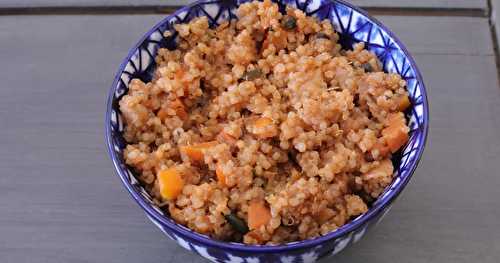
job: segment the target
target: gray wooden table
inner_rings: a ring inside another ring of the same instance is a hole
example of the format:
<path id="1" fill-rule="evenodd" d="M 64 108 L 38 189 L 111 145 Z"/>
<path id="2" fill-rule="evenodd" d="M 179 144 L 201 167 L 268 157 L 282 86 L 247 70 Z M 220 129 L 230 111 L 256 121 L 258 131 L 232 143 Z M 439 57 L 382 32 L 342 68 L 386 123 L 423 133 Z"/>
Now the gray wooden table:
<path id="1" fill-rule="evenodd" d="M 20 0 L 0 0 L 0 59 L 2 66 L 0 73 L 0 263 L 47 262 L 205 262 L 200 258 L 187 252 L 168 239 L 147 220 L 139 207 L 131 199 L 115 175 L 105 150 L 103 125 L 106 94 L 119 64 L 129 48 L 151 26 L 163 16 L 156 14 L 91 15 L 92 11 L 108 6 L 151 5 L 173 6 L 172 1 L 150 0 L 146 1 Z M 489 24 L 489 12 L 486 0 L 431 0 L 413 1 L 375 0 L 352 1 L 371 8 L 406 44 L 421 68 L 428 88 L 431 110 L 431 129 L 424 157 L 412 181 L 384 221 L 361 241 L 334 258 L 322 262 L 498 262 L 500 257 L 500 91 L 492 33 Z M 44 15 L 7 15 L 11 12 L 22 14 L 42 7 Z M 53 15 L 61 10 L 73 10 L 70 15 Z M 78 14 L 78 7 L 88 7 L 84 13 Z"/>

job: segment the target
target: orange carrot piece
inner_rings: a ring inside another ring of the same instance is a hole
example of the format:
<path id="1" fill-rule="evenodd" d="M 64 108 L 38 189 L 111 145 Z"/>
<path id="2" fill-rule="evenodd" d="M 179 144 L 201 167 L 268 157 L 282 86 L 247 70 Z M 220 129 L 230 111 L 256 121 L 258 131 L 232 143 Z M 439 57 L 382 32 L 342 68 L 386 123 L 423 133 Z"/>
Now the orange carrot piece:
<path id="1" fill-rule="evenodd" d="M 377 142 L 373 147 L 373 149 L 377 149 L 379 154 L 379 156 L 384 157 L 388 155 L 390 151 L 389 147 L 385 144 L 380 142 Z"/>
<path id="2" fill-rule="evenodd" d="M 255 123 L 255 126 L 258 128 L 262 128 L 271 124 L 272 124 L 272 119 L 265 117 L 261 117 L 263 118 L 259 118 Z"/>
<path id="3" fill-rule="evenodd" d="M 276 135 L 277 131 L 276 129 L 273 129 L 274 124 L 272 119 L 265 117 L 264 117 L 257 119 L 254 123 L 254 134 L 258 135 L 259 137 L 264 139 L 272 137 Z"/>
<path id="4" fill-rule="evenodd" d="M 216 175 L 219 183 L 223 186 L 227 185 L 226 184 L 226 178 L 222 170 L 219 165 L 218 165 L 216 169 Z"/>
<path id="5" fill-rule="evenodd" d="M 398 103 L 397 111 L 405 111 L 411 104 L 411 103 L 407 95 L 403 95 L 399 98 Z"/>
<path id="6" fill-rule="evenodd" d="M 176 168 L 173 167 L 166 170 L 160 171 L 158 175 L 158 180 L 160 192 L 161 197 L 165 200 L 173 200 L 181 193 L 184 186 L 184 182 L 180 174 Z"/>
<path id="7" fill-rule="evenodd" d="M 407 142 L 409 138 L 406 125 L 402 124 L 394 124 L 382 130 L 382 135 L 392 153 L 394 153 Z"/>
<path id="8" fill-rule="evenodd" d="M 237 141 L 234 137 L 223 131 L 222 131 L 218 134 L 217 139 L 220 141 L 228 144 L 229 145 L 235 145 Z"/>
<path id="9" fill-rule="evenodd" d="M 385 126 L 404 125 L 405 125 L 405 119 L 403 113 L 399 112 L 397 113 L 392 113 L 388 115 L 385 121 Z"/>
<path id="10" fill-rule="evenodd" d="M 407 142 L 409 138 L 408 133 L 408 129 L 406 125 L 406 121 L 404 117 L 403 113 L 399 112 L 397 113 L 392 113 L 388 115 L 385 121 L 386 128 L 383 129 L 381 133 L 388 147 L 392 153 L 396 152 L 397 150 Z"/>
<path id="11" fill-rule="evenodd" d="M 259 201 L 255 201 L 250 203 L 248 210 L 248 225 L 251 230 L 256 229 L 264 225 L 268 224 L 268 223 L 271 219 L 271 214 L 269 208 L 265 206 L 264 202 Z"/>
<path id="12" fill-rule="evenodd" d="M 203 161 L 204 159 L 203 150 L 214 146 L 218 144 L 216 141 L 210 141 L 212 142 L 207 142 L 195 144 L 194 145 L 182 146 L 180 147 L 180 151 L 187 155 L 189 158 L 195 161 Z"/>

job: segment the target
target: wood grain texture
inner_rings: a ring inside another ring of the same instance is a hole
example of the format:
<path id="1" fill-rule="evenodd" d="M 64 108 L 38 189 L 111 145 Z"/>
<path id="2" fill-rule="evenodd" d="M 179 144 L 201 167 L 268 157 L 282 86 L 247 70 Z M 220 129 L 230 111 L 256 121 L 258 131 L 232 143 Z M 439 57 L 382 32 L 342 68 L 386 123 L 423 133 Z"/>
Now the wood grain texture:
<path id="1" fill-rule="evenodd" d="M 491 19 L 494 27 L 497 40 L 497 44 L 499 45 L 498 43 L 498 39 L 500 39 L 500 0 L 492 0 L 491 3 L 491 9 L 492 7 L 491 14 Z M 500 49 L 500 46 L 497 46 L 498 49 Z"/>
<path id="2" fill-rule="evenodd" d="M 75 7 L 82 6 L 182 6 L 192 2 L 194 2 L 189 0 L 145 0 L 141 1 L 125 0 L 2 0 L 0 3 L 0 7 L 40 7 L 71 6 Z M 422 0 L 418 1 L 412 0 L 352 0 L 347 2 L 349 2 L 362 7 L 387 7 L 396 8 L 400 7 L 405 8 L 436 8 L 459 9 L 464 9 L 487 10 L 487 0 Z"/>
<path id="3" fill-rule="evenodd" d="M 347 1 L 359 6 L 366 7 L 391 7 L 396 8 L 400 7 L 405 8 L 435 8 L 458 9 L 474 9 L 487 10 L 487 0 L 422 0 L 418 1 L 412 0 L 400 0 L 396 1 L 392 0 L 347 0 Z"/>
<path id="4" fill-rule="evenodd" d="M 396 34 L 399 39 L 406 45 L 411 54 L 438 54 L 461 55 L 494 55 L 488 20 L 484 19 L 469 17 L 420 17 L 382 16 L 378 17 L 378 19 L 392 31 Z"/>
<path id="5" fill-rule="evenodd" d="M 187 252 L 168 239 L 147 220 L 144 214 L 129 196 L 114 172 L 104 146 L 104 115 L 106 95 L 117 68 L 127 50 L 161 16 L 52 16 L 0 17 L 0 61 L 5 62 L 0 74 L 0 195 L 0 263 L 45 262 L 206 262 L 200 258 Z M 479 18 L 464 19 L 441 17 L 379 17 L 399 35 L 413 53 L 422 70 L 428 88 L 431 110 L 431 126 L 428 143 L 423 160 L 412 181 L 383 222 L 358 243 L 336 257 L 336 262 L 391 262 L 398 258 L 402 262 L 487 262 L 496 262 L 500 245 L 500 207 L 498 203 L 500 148 L 498 133 L 500 129 L 500 95 L 490 38 L 485 32 L 486 20 Z"/>

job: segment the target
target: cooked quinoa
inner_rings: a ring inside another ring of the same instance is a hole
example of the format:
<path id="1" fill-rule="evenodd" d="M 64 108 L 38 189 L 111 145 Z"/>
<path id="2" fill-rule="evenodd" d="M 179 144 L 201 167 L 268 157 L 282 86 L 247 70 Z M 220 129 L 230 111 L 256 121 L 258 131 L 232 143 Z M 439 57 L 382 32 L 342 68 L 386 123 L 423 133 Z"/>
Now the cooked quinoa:
<path id="1" fill-rule="evenodd" d="M 329 21 L 319 21 L 294 8 L 287 8 L 286 14 L 280 13 L 277 5 L 268 0 L 242 4 L 237 11 L 238 19 L 210 28 L 206 17 L 196 18 L 188 24 L 177 24 L 178 44 L 175 50 L 159 49 L 156 59 L 157 68 L 151 82 L 145 83 L 138 79 L 131 80 L 128 93 L 120 101 L 121 115 L 125 122 L 124 137 L 128 143 L 123 155 L 127 164 L 134 169 L 142 183 L 158 204 L 177 222 L 216 239 L 251 244 L 279 244 L 317 237 L 333 231 L 369 209 L 371 204 L 392 181 L 393 167 L 390 157 L 408 141 L 408 129 L 403 112 L 410 104 L 404 82 L 399 75 L 384 73 L 376 56 L 365 49 L 364 43 L 356 44 L 352 50 L 342 50 L 336 33 Z"/>

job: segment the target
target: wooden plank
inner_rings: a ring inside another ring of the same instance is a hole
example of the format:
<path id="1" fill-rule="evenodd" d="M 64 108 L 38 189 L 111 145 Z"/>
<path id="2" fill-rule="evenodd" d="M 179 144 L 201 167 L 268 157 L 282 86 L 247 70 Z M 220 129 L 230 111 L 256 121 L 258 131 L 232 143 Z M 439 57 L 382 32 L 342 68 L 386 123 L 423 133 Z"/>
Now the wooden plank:
<path id="1" fill-rule="evenodd" d="M 363 7 L 378 7 L 407 8 L 434 8 L 457 9 L 466 9 L 487 10 L 487 0 L 423 0 L 419 1 L 409 0 L 396 0 L 398 1 L 390 0 L 351 0 L 350 2 L 356 5 Z"/>
<path id="2" fill-rule="evenodd" d="M 178 262 L 182 259 L 188 262 L 203 262 L 199 257 L 188 253 L 165 237 L 147 218 L 126 192 L 113 170 L 104 146 L 104 111 L 107 92 L 120 61 L 130 47 L 144 31 L 144 25 L 152 25 L 160 17 L 144 16 L 86 16 L 76 17 L 64 16 L 34 17 L 0 17 L 0 61 L 9 61 L 9 69 L 1 72 L 0 76 L 4 81 L 0 90 L 0 122 L 2 126 L 0 140 L 0 203 L 2 210 L 0 218 L 0 262 Z"/>
<path id="3" fill-rule="evenodd" d="M 2 0 L 0 3 L 0 7 L 53 7 L 57 6 L 60 7 L 103 6 L 177 6 L 182 6 L 192 2 L 194 2 L 189 0 L 146 0 L 142 1 L 124 0 L 50 0 Z M 351 2 L 356 5 L 363 7 L 370 7 L 383 8 L 387 7 L 394 8 L 434 8 L 457 9 L 487 10 L 487 0 L 422 0 L 418 1 L 410 0 L 400 0 L 396 1 L 392 0 L 352 0 Z"/>
<path id="4" fill-rule="evenodd" d="M 379 16 L 378 19 L 397 35 L 400 40 L 405 44 L 412 54 L 455 54 L 478 55 L 494 55 L 492 42 L 487 40 L 491 38 L 488 19 L 484 18 L 462 17 L 425 17 L 411 16 L 407 17 L 395 16 Z"/>
<path id="5" fill-rule="evenodd" d="M 0 61 L 9 61 L 0 72 L 2 83 L 0 91 L 0 197 L 0 262 L 206 262 L 189 253 L 168 239 L 147 220 L 140 208 L 132 201 L 114 173 L 104 146 L 103 123 L 106 95 L 117 68 L 128 49 L 160 16 L 52 16 L 0 17 Z M 431 132 L 424 158 L 412 182 L 384 221 L 361 241 L 337 257 L 337 262 L 386 262 L 403 257 L 405 262 L 497 262 L 500 236 L 500 210 L 496 198 L 500 184 L 497 165 L 500 161 L 500 142 L 497 137 L 500 129 L 500 98 L 490 40 L 481 30 L 485 19 L 477 18 L 465 19 L 424 17 L 411 20 L 405 17 L 381 17 L 403 40 L 414 53 L 426 79 L 431 107 Z M 440 35 L 447 39 L 434 42 Z M 417 21 L 420 26 L 429 30 L 416 29 Z M 422 41 L 424 36 L 434 41 Z"/>
<path id="6" fill-rule="evenodd" d="M 497 45 L 500 45 L 498 42 L 498 39 L 500 39 L 500 0 L 492 0 L 491 5 L 492 10 L 491 14 L 492 26 L 494 27 L 497 41 Z M 497 49 L 500 49 L 500 46 L 497 46 Z"/>

